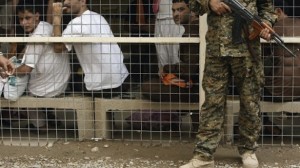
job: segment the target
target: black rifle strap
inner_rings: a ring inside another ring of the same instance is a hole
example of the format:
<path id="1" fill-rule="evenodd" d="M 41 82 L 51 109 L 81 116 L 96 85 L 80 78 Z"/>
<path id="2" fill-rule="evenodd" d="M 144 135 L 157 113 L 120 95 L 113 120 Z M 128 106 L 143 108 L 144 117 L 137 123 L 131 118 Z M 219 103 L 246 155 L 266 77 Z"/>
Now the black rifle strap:
<path id="1" fill-rule="evenodd" d="M 244 24 L 243 27 L 243 31 L 245 35 L 246 43 L 251 56 L 254 57 L 255 61 L 259 61 L 260 59 L 258 54 L 256 54 L 256 53 L 252 47 L 251 44 L 250 39 L 248 38 L 250 34 L 249 32 L 249 28 L 248 26 Z"/>
<path id="2" fill-rule="evenodd" d="M 234 19 L 232 27 L 232 43 L 235 44 L 240 44 L 244 42 L 243 38 L 242 37 L 242 32 L 244 23 L 245 25 L 245 20 L 239 15 L 235 13 L 233 15 Z"/>

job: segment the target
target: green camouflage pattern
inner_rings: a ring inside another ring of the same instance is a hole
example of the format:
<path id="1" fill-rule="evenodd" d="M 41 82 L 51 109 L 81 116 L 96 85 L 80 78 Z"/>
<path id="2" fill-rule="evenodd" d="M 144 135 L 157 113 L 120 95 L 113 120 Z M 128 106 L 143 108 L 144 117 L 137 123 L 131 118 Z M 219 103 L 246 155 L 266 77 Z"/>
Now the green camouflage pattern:
<path id="1" fill-rule="evenodd" d="M 232 43 L 232 25 L 234 18 L 232 13 L 228 13 L 220 16 L 211 11 L 208 5 L 208 0 L 190 0 L 190 7 L 192 11 L 201 15 L 207 13 L 207 18 L 208 30 L 206 35 L 207 49 L 207 53 L 206 57 L 228 56 L 237 57 L 243 57 L 250 56 L 246 43 L 242 43 L 237 45 Z M 272 25 L 275 23 L 277 17 L 273 11 L 272 6 L 272 0 L 239 0 L 252 14 L 256 14 L 260 16 L 267 24 Z M 259 50 L 260 50 L 260 43 L 259 38 L 252 41 L 252 46 Z M 252 27 L 249 25 L 250 32 L 252 31 Z M 241 35 L 244 36 L 244 34 Z"/>
<path id="2" fill-rule="evenodd" d="M 211 11 L 208 4 L 209 0 L 190 0 L 190 8 L 195 12 L 201 15 L 207 13 L 208 30 L 206 36 L 207 47 L 206 48 L 206 56 L 204 74 L 202 85 L 205 92 L 205 101 L 201 109 L 200 118 L 199 134 L 197 136 L 198 141 L 194 150 L 194 155 L 206 160 L 212 160 L 217 147 L 223 135 L 224 127 L 224 122 L 226 114 L 226 101 L 229 83 L 231 76 L 235 77 L 234 83 L 237 87 L 240 95 L 240 100 L 241 106 L 239 116 L 239 128 L 240 138 L 238 148 L 240 154 L 250 151 L 256 150 L 256 142 L 259 137 L 261 128 L 260 111 L 260 99 L 261 89 L 264 83 L 264 77 L 261 56 L 260 38 L 250 41 L 253 57 L 250 53 L 246 40 L 247 37 L 242 35 L 245 41 L 240 44 L 232 44 L 232 27 L 234 19 L 233 14 L 225 14 L 220 16 Z M 276 21 L 276 16 L 272 10 L 271 0 L 239 0 L 247 9 L 263 18 L 265 22 L 271 25 Z M 251 27 L 249 26 L 250 32 Z"/>
<path id="3" fill-rule="evenodd" d="M 215 58 L 209 57 L 206 58 L 203 82 L 203 87 L 206 97 L 200 113 L 201 117 L 199 129 L 199 133 L 197 136 L 198 142 L 195 148 L 195 154 L 200 155 L 206 159 L 211 160 L 216 149 L 223 135 L 222 134 L 224 127 L 224 121 L 226 113 L 226 101 L 229 84 L 229 80 L 232 74 L 235 78 L 235 85 L 239 88 L 241 107 L 239 115 L 240 137 L 239 151 L 241 154 L 247 151 L 251 151 L 255 150 L 255 143 L 259 136 L 261 127 L 260 112 L 260 104 L 259 104 L 261 88 L 264 82 L 263 67 L 260 60 L 258 64 L 257 58 L 251 57 L 219 57 Z"/>

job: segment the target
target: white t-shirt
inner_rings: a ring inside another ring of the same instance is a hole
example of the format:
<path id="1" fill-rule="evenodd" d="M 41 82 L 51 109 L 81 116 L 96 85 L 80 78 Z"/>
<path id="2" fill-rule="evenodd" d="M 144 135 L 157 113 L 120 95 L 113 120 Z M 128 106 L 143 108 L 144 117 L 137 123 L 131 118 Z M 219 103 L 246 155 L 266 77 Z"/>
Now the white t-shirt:
<path id="1" fill-rule="evenodd" d="M 121 85 L 128 75 L 127 69 L 123 63 L 123 55 L 121 50 L 117 43 L 76 43 L 72 44 L 66 44 L 66 48 L 70 51 L 73 45 L 82 68 L 85 75 L 84 80 L 87 90 L 99 90 L 119 87 Z M 73 19 L 67 26 L 62 35 L 64 37 L 113 37 L 113 34 L 105 18 L 97 13 L 87 10 L 80 16 Z"/>
<path id="2" fill-rule="evenodd" d="M 55 53 L 52 45 L 43 43 L 35 43 L 31 44 L 27 44 L 22 63 L 33 68 L 32 73 L 31 71 L 30 76 L 28 88 L 30 93 L 36 96 L 51 97 L 56 96 L 64 92 L 67 87 L 68 82 L 70 74 L 70 70 L 69 59 L 68 53 Z M 32 34 L 29 35 L 32 37 L 49 37 L 52 35 L 53 27 L 49 23 L 41 21 L 36 28 Z"/>
<path id="3" fill-rule="evenodd" d="M 159 19 L 173 19 L 172 12 L 172 0 L 160 0 L 159 8 L 156 18 Z"/>

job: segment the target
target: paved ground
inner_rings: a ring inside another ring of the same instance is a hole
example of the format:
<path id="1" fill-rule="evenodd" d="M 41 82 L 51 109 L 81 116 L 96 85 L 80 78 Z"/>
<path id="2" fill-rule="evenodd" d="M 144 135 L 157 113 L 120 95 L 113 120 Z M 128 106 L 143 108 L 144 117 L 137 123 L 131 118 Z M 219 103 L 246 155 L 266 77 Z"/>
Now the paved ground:
<path id="1" fill-rule="evenodd" d="M 54 143 L 50 143 L 43 147 L 24 147 L 0 145 L 0 167 L 4 168 L 24 168 L 22 167 L 39 168 L 49 167 L 92 168 L 100 167 L 107 168 L 120 168 L 129 167 L 138 168 L 142 167 L 149 168 L 169 168 L 178 167 L 189 160 L 192 156 L 192 150 L 194 143 L 189 142 L 164 143 L 160 143 L 109 141 L 98 141 L 70 142 L 58 141 Z M 261 167 L 282 167 L 293 168 L 300 167 L 300 149 L 298 145 L 292 146 L 278 147 L 262 146 L 257 152 Z M 215 158 L 217 167 L 241 167 L 241 162 L 235 148 L 231 146 L 226 145 L 220 147 L 217 151 Z"/>

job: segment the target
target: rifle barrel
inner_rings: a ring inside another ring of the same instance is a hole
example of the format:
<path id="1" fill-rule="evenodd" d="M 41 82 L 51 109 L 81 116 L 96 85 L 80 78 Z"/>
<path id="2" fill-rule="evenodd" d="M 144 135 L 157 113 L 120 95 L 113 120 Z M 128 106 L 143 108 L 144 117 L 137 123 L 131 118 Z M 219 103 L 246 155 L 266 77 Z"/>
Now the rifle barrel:
<path id="1" fill-rule="evenodd" d="M 280 38 L 277 38 L 275 35 L 273 39 L 278 45 L 279 45 L 283 48 L 294 57 L 296 57 L 295 53 L 293 52 L 288 48 L 283 44 L 285 43 L 282 43 Z"/>

